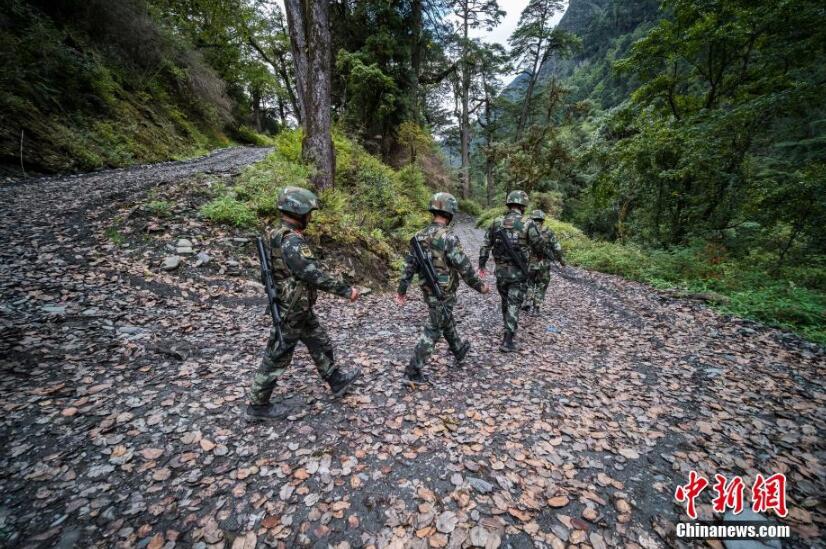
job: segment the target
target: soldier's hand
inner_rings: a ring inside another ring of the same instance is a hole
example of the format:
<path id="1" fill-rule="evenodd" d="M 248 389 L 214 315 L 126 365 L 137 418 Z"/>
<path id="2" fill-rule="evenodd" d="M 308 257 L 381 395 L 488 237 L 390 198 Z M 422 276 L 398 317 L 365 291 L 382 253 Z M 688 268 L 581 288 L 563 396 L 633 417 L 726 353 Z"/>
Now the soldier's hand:
<path id="1" fill-rule="evenodd" d="M 352 302 L 356 301 L 361 294 L 360 290 L 356 287 L 352 287 L 349 299 Z"/>
<path id="2" fill-rule="evenodd" d="M 479 269 L 479 274 L 480 278 L 486 278 L 488 274 L 488 272 L 486 269 L 482 268 L 483 269 Z"/>
<path id="3" fill-rule="evenodd" d="M 483 285 L 481 291 L 482 294 L 486 294 L 490 293 L 491 290 L 490 286 L 486 283 L 484 284 Z"/>
<path id="4" fill-rule="evenodd" d="M 406 300 L 406 295 L 400 294 L 396 294 L 395 299 L 396 304 L 401 307 L 405 306 Z"/>

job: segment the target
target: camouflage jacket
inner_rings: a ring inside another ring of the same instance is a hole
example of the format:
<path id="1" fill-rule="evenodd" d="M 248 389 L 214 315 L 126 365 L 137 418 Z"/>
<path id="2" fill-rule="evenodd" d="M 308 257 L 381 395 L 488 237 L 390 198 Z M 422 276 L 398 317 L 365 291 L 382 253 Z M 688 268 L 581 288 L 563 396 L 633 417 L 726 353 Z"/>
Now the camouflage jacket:
<path id="1" fill-rule="evenodd" d="M 477 291 L 481 291 L 483 284 L 464 251 L 458 238 L 448 227 L 433 222 L 415 235 L 419 241 L 425 254 L 429 254 L 441 286 L 447 296 L 454 295 L 458 287 L 460 277 L 471 287 Z M 424 281 L 424 277 L 411 250 L 407 256 L 404 271 L 398 287 L 398 293 L 404 295 L 407 291 L 414 274 L 419 273 L 422 281 L 422 290 L 426 298 L 430 297 L 431 292 Z"/>
<path id="2" fill-rule="evenodd" d="M 313 253 L 300 230 L 288 222 L 282 220 L 281 227 L 273 231 L 270 236 L 270 259 L 277 292 L 277 299 L 283 315 L 287 316 L 310 311 L 317 300 L 317 291 L 320 290 L 343 297 L 349 297 L 351 290 L 350 286 L 322 271 Z"/>
<path id="3" fill-rule="evenodd" d="M 509 254 L 499 235 L 501 229 L 511 242 L 514 249 L 524 258 L 525 264 L 529 264 L 529 254 L 534 253 L 538 255 L 545 253 L 545 242 L 536 223 L 514 207 L 504 216 L 495 219 L 486 233 L 483 245 L 480 251 L 479 268 L 484 269 L 491 251 L 496 264 L 496 276 L 498 280 L 518 280 L 526 278 L 518 266 Z"/>
<path id="4" fill-rule="evenodd" d="M 529 256 L 529 263 L 531 272 L 535 270 L 539 271 L 548 269 L 553 261 L 561 259 L 561 247 L 553 231 L 548 228 L 540 226 L 539 228 L 544 244 L 544 249 L 542 253 L 536 253 L 531 249 Z"/>

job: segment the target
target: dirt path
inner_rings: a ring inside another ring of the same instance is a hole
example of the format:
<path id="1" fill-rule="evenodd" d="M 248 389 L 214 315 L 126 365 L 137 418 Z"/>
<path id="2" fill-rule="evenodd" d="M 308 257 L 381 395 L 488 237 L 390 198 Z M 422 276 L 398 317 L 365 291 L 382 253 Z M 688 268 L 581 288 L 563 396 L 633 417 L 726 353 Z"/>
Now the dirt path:
<path id="1" fill-rule="evenodd" d="M 276 392 L 294 405 L 294 416 L 274 425 L 250 425 L 241 419 L 244 397 L 269 327 L 259 286 L 253 282 L 255 261 L 249 235 L 206 225 L 194 215 L 206 188 L 266 153 L 257 149 L 233 149 L 196 161 L 35 182 L 0 189 L 0 291 L 0 389 L 4 395 L 0 455 L 0 539 L 8 546 L 215 546 L 454 547 L 675 546 L 673 530 L 682 510 L 672 495 L 693 468 L 712 480 L 714 473 L 745 476 L 785 472 L 793 539 L 783 544 L 800 547 L 819 543 L 824 522 L 824 432 L 824 350 L 782 333 L 719 315 L 696 304 L 666 298 L 637 283 L 574 269 L 554 273 L 543 317 L 523 322 L 518 356 L 496 352 L 500 332 L 497 298 L 462 289 L 458 308 L 459 328 L 475 345 L 467 367 L 455 369 L 443 343 L 430 365 L 433 387 L 413 392 L 400 384 L 402 369 L 417 336 L 424 311 L 417 292 L 401 311 L 386 294 L 373 294 L 353 305 L 324 296 L 318 309 L 335 342 L 340 364 L 364 368 L 365 379 L 351 396 L 331 401 L 303 349 Z M 185 237 L 210 260 L 201 266 L 189 255 L 176 271 L 163 271 L 160 263 Z M 475 262 L 482 234 L 463 218 L 455 228 Z M 170 218 L 156 219 L 144 207 L 149 195 L 173 204 Z M 702 497 L 701 514 L 710 519 L 710 488 Z"/>

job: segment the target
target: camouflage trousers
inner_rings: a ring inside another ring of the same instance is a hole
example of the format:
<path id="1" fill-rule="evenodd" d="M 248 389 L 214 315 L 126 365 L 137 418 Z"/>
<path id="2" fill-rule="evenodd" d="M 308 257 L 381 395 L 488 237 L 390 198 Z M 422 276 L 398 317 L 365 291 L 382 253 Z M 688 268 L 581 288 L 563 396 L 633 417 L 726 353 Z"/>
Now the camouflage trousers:
<path id="1" fill-rule="evenodd" d="M 524 280 L 497 279 L 497 289 L 501 299 L 501 310 L 505 332 L 516 334 L 520 312 L 527 295 L 528 286 L 528 282 Z"/>
<path id="2" fill-rule="evenodd" d="M 278 379 L 284 372 L 291 362 L 296 345 L 300 341 L 305 344 L 316 366 L 319 375 L 325 379 L 335 370 L 332 344 L 325 330 L 320 324 L 314 312 L 309 312 L 283 319 L 282 335 L 284 342 L 284 346 L 279 346 L 275 328 L 271 329 L 269 338 L 265 352 L 249 393 L 250 404 L 258 405 L 268 403 Z"/>
<path id="3" fill-rule="evenodd" d="M 444 336 L 451 350 L 455 355 L 464 344 L 457 332 L 452 312 L 456 302 L 455 296 L 451 296 L 446 299 L 444 308 L 437 299 L 430 297 L 426 298 L 428 309 L 428 316 L 414 350 L 414 354 L 406 370 L 407 374 L 415 374 L 421 371 L 427 361 L 431 357 L 440 338 Z"/>
<path id="4" fill-rule="evenodd" d="M 544 301 L 546 293 L 550 280 L 550 271 L 547 269 L 531 272 L 532 276 L 529 282 L 527 297 L 527 304 L 537 310 L 539 309 Z"/>

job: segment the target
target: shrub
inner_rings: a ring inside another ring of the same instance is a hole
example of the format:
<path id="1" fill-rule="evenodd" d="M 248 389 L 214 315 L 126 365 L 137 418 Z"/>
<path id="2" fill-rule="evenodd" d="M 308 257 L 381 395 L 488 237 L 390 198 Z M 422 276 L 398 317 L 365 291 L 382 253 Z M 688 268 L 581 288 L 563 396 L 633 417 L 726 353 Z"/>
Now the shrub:
<path id="1" fill-rule="evenodd" d="M 238 128 L 235 131 L 237 137 L 241 142 L 263 147 L 274 146 L 275 140 L 271 137 L 258 132 L 248 126 L 243 125 Z"/>
<path id="2" fill-rule="evenodd" d="M 247 204 L 240 202 L 234 197 L 230 195 L 222 195 L 212 200 L 201 208 L 201 212 L 206 218 L 215 222 L 222 223 L 247 228 L 255 226 L 257 222 L 256 214 L 251 210 Z"/>
<path id="3" fill-rule="evenodd" d="M 483 209 L 481 205 L 477 201 L 470 199 L 459 199 L 459 209 L 464 212 L 470 215 L 477 217 L 482 213 Z"/>
<path id="4" fill-rule="evenodd" d="M 169 217 L 171 213 L 172 204 L 170 202 L 162 200 L 154 200 L 149 202 L 146 206 L 151 215 L 158 217 Z"/>
<path id="5" fill-rule="evenodd" d="M 357 144 L 337 131 L 333 136 L 337 159 L 336 186 L 319 194 L 321 206 L 307 232 L 309 237 L 340 247 L 350 247 L 355 252 L 361 250 L 374 254 L 390 265 L 396 258 L 396 250 L 401 250 L 411 234 L 427 222 L 426 206 L 430 193 L 421 170 L 413 164 L 396 171 L 369 154 Z M 283 131 L 274 138 L 274 151 L 262 161 L 246 168 L 231 188 L 216 188 L 216 197 L 202 209 L 205 216 L 213 221 L 243 227 L 253 227 L 260 219 L 273 222 L 277 215 L 276 200 L 284 186 L 306 186 L 312 170 L 300 162 L 301 130 Z"/>

